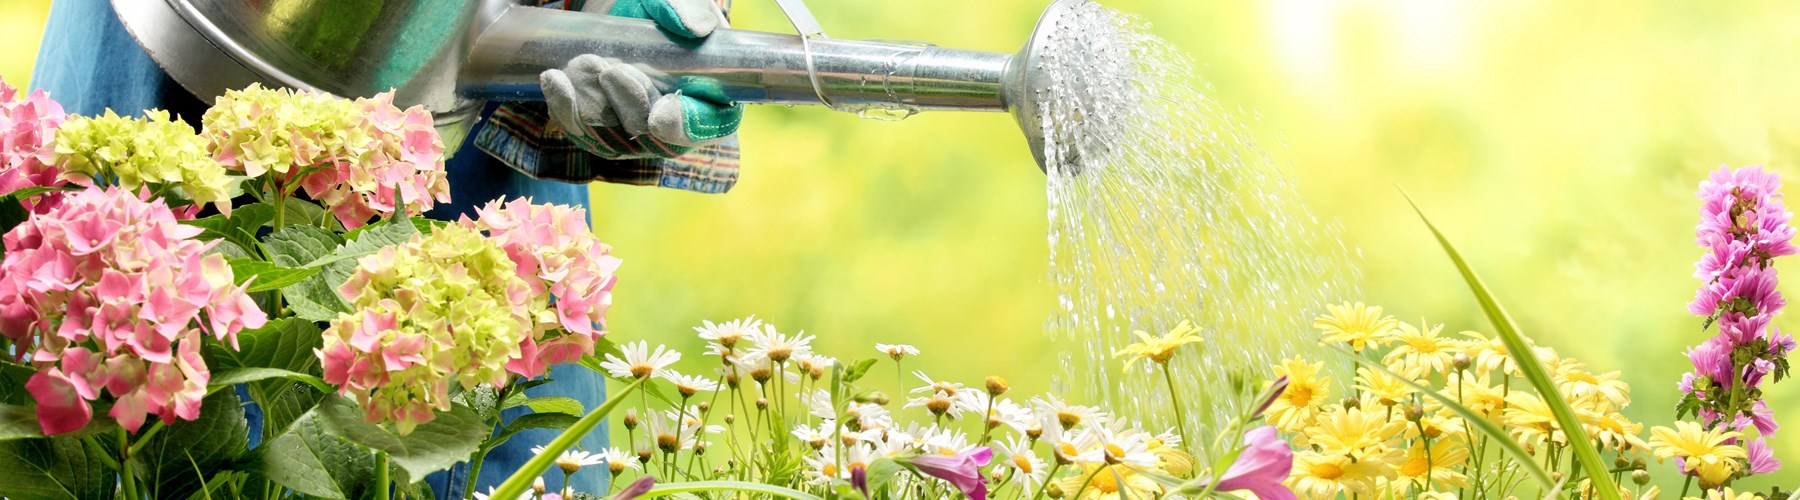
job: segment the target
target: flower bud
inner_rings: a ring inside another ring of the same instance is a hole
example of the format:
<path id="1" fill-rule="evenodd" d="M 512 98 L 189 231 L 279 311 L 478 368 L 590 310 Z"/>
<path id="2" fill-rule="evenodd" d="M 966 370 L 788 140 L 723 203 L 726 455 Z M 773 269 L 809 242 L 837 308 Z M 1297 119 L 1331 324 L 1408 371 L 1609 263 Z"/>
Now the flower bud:
<path id="1" fill-rule="evenodd" d="M 537 477 L 532 484 L 532 491 L 540 497 L 547 489 L 545 482 L 542 477 Z"/>
<path id="2" fill-rule="evenodd" d="M 997 375 L 990 376 L 985 379 L 986 390 L 990 396 L 997 397 L 1006 393 L 1010 388 L 1005 379 Z"/>
<path id="3" fill-rule="evenodd" d="M 652 453 L 650 449 L 646 448 L 642 448 L 637 450 L 636 449 L 637 458 L 641 464 L 646 464 L 652 459 Z"/>
<path id="4" fill-rule="evenodd" d="M 735 423 L 735 415 L 727 413 L 723 418 L 724 422 L 728 425 Z"/>
<path id="5" fill-rule="evenodd" d="M 766 410 L 769 403 L 767 399 L 758 397 L 755 401 L 755 405 L 758 410 Z"/>
<path id="6" fill-rule="evenodd" d="M 1424 414 L 1422 408 L 1416 405 L 1406 407 L 1404 413 L 1405 419 L 1410 422 L 1418 422 L 1423 418 Z"/>
<path id="7" fill-rule="evenodd" d="M 696 442 L 693 448 L 693 453 L 696 455 L 704 455 L 708 446 L 703 442 Z"/>
<path id="8" fill-rule="evenodd" d="M 1348 409 L 1360 408 L 1360 400 L 1352 397 L 1346 397 L 1341 403 L 1342 407 L 1347 410 Z"/>
<path id="9" fill-rule="evenodd" d="M 1471 366 L 1472 360 L 1469 356 L 1463 353 L 1456 353 L 1452 358 L 1451 362 L 1454 369 L 1458 372 L 1466 370 Z"/>
<path id="10" fill-rule="evenodd" d="M 1639 469 L 1632 472 L 1631 479 L 1633 483 L 1639 486 L 1643 486 L 1649 483 L 1651 478 L 1648 472 L 1642 469 Z"/>
<path id="11" fill-rule="evenodd" d="M 1054 499 L 1059 499 L 1064 497 L 1065 493 L 1059 485 L 1054 482 L 1050 482 L 1045 487 L 1045 492 L 1048 497 Z"/>
<path id="12" fill-rule="evenodd" d="M 890 400 L 886 394 L 881 392 L 876 392 L 871 397 L 871 402 L 876 405 L 881 406 L 885 406 L 889 404 Z"/>
<path id="13" fill-rule="evenodd" d="M 627 409 L 622 420 L 623 426 L 628 430 L 634 430 L 638 427 L 639 421 L 635 409 Z"/>
<path id="14" fill-rule="evenodd" d="M 1637 458 L 1632 461 L 1631 466 L 1633 469 L 1643 470 L 1647 469 L 1647 465 L 1646 461 L 1642 458 Z"/>
<path id="15" fill-rule="evenodd" d="M 703 414 L 707 413 L 711 408 L 711 404 L 708 402 L 700 402 L 697 407 L 699 412 Z"/>
<path id="16" fill-rule="evenodd" d="M 1629 467 L 1630 463 L 1630 460 L 1622 456 L 1615 457 L 1615 459 L 1613 464 L 1615 469 L 1623 469 Z"/>

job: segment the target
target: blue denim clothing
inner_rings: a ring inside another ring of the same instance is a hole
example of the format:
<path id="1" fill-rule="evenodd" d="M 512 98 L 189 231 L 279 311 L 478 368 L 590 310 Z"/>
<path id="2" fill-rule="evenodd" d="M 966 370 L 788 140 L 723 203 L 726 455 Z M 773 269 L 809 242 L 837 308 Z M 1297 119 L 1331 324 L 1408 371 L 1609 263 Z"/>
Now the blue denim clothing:
<path id="1" fill-rule="evenodd" d="M 47 90 L 70 114 L 95 115 L 109 108 L 121 114 L 137 114 L 149 108 L 164 108 L 194 125 L 206 106 L 168 77 L 124 29 L 107 0 L 57 0 L 52 6 L 42 46 L 37 58 L 31 88 Z M 427 214 L 438 219 L 453 219 L 499 197 L 531 196 L 536 202 L 587 206 L 587 189 L 585 185 L 533 180 L 503 165 L 465 142 L 446 163 L 454 202 Z M 575 365 L 554 366 L 549 375 L 556 381 L 526 391 L 529 396 L 560 395 L 580 400 L 589 410 L 599 407 L 605 401 L 605 381 L 600 375 Z M 545 430 L 524 431 L 488 455 L 477 484 L 481 491 L 500 482 L 531 457 L 530 447 L 548 443 L 558 432 Z M 466 464 L 427 478 L 439 498 L 465 498 Z M 600 492 L 605 485 L 605 469 L 591 466 L 574 476 L 577 491 Z M 604 425 L 581 441 L 581 448 L 597 452 L 608 444 Z M 261 413 L 251 405 L 245 410 L 251 425 L 252 447 L 260 435 Z M 561 473 L 550 473 L 546 479 L 552 487 L 561 487 Z M 504 414 L 509 421 L 525 410 L 521 408 Z"/>

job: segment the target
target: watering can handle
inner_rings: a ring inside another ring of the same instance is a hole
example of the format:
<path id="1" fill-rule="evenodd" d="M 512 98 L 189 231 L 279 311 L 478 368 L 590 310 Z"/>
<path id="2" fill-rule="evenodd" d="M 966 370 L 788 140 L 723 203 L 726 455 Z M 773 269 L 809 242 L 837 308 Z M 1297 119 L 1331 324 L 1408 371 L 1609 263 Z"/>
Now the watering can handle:
<path id="1" fill-rule="evenodd" d="M 839 109 L 838 105 L 832 101 L 824 91 L 823 86 L 820 82 L 816 68 L 811 40 L 815 37 L 822 38 L 828 38 L 816 19 L 802 0 L 775 0 L 778 5 L 794 26 L 800 36 L 805 57 L 806 69 L 814 92 L 822 104 L 832 109 Z"/>

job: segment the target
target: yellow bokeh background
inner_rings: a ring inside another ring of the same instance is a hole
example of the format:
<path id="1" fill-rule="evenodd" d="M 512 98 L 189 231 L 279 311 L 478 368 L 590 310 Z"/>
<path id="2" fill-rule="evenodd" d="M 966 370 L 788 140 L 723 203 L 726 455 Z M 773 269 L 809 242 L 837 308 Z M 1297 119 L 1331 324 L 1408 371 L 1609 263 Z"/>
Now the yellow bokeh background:
<path id="1" fill-rule="evenodd" d="M 1110 0 L 1103 3 L 1141 16 L 1194 62 L 1193 81 L 1235 110 L 1293 177 L 1313 210 L 1343 226 L 1346 241 L 1360 250 L 1364 298 L 1406 319 L 1448 323 L 1447 330 L 1490 330 L 1448 263 L 1395 188 L 1409 192 L 1478 268 L 1529 335 L 1602 371 L 1621 370 L 1635 392 L 1628 416 L 1652 425 L 1669 425 L 1678 377 L 1688 366 L 1682 351 L 1706 336 L 1683 306 L 1694 294 L 1696 183 L 1719 165 L 1766 165 L 1796 182 L 1800 172 L 1800 3 L 1768 0 L 1734 2 L 1495 0 Z M 1053 297 L 1045 281 L 1045 185 L 1009 116 L 929 112 L 897 123 L 870 121 L 817 108 L 753 107 L 741 131 L 744 178 L 729 195 L 707 195 L 608 184 L 593 187 L 595 229 L 626 260 L 609 324 L 616 340 L 647 339 L 699 351 L 690 329 L 702 319 L 723 320 L 751 314 L 817 335 L 822 350 L 845 358 L 873 356 L 873 342 L 911 342 L 926 354 L 912 365 L 936 376 L 977 384 L 985 375 L 1004 374 L 1020 391 L 1044 392 L 1063 369 L 1057 353 L 1068 346 L 1041 333 Z M 820 21 L 833 37 L 914 39 L 960 48 L 1013 52 L 1026 37 L 1044 0 L 812 1 Z M 0 0 L 0 73 L 13 83 L 27 80 L 48 3 L 41 0 Z M 770 0 L 739 0 L 735 12 L 737 27 L 784 32 L 790 28 Z M 1766 393 L 1780 417 L 1800 419 L 1800 382 L 1783 382 Z M 1788 431 L 1775 444 L 1791 478 L 1800 465 L 1800 433 Z M 1800 263 L 1781 264 L 1791 283 L 1800 279 Z M 1763 477 L 1741 485 L 1765 490 L 1775 482 Z M 875 379 L 892 387 L 892 368 L 884 366 Z M 1789 315 L 1776 324 L 1799 330 Z M 693 358 L 683 367 L 710 368 Z"/>

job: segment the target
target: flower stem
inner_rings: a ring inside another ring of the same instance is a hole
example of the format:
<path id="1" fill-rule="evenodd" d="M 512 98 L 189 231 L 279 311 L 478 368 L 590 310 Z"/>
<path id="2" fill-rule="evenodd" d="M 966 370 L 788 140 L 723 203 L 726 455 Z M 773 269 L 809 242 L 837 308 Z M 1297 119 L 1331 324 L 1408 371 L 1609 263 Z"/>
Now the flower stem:
<path id="1" fill-rule="evenodd" d="M 1045 477 L 1045 485 L 1040 485 L 1037 492 L 1033 495 L 1031 500 L 1038 500 L 1044 495 L 1048 485 L 1048 482 L 1054 480 L 1062 465 L 1060 459 L 1049 471 Z"/>
<path id="2" fill-rule="evenodd" d="M 377 500 L 386 500 L 390 498 L 391 484 L 389 476 L 389 455 L 384 451 L 377 451 L 376 456 L 376 466 L 375 475 L 376 496 Z"/>
<path id="3" fill-rule="evenodd" d="M 1184 449 L 1192 445 L 1185 432 L 1185 425 L 1186 421 L 1173 378 L 1172 373 L 1166 364 L 1161 364 L 1170 393 L 1171 402 L 1175 415 L 1175 426 L 1179 436 L 1181 437 Z"/>
<path id="4" fill-rule="evenodd" d="M 119 451 L 119 458 L 120 480 L 125 497 L 130 500 L 138 500 L 142 498 L 137 491 L 137 483 L 130 459 L 130 452 L 129 439 L 125 430 L 121 427 L 116 433 L 116 440 Z"/>

